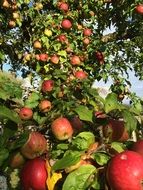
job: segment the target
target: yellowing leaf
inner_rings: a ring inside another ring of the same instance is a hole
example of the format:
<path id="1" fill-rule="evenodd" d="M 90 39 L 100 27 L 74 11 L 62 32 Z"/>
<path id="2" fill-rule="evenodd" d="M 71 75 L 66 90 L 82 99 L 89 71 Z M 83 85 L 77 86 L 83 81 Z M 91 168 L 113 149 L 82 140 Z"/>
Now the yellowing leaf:
<path id="1" fill-rule="evenodd" d="M 62 174 L 60 173 L 54 172 L 53 174 L 51 171 L 51 166 L 50 166 L 48 161 L 46 161 L 46 167 L 48 175 L 47 181 L 46 182 L 48 189 L 49 190 L 54 190 L 55 184 L 56 184 L 58 180 L 62 178 Z"/>

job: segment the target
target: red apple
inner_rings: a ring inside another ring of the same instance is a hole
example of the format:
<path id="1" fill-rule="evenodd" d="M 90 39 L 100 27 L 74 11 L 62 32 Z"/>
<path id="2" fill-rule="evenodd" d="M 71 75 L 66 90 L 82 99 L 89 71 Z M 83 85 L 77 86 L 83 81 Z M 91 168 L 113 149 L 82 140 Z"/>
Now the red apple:
<path id="1" fill-rule="evenodd" d="M 41 53 L 43 54 L 39 54 L 39 57 L 40 61 L 46 62 L 48 59 L 48 55 L 45 53 Z"/>
<path id="2" fill-rule="evenodd" d="M 66 140 L 72 137 L 73 131 L 73 130 L 72 126 L 70 122 L 67 118 L 63 117 L 60 117 L 56 119 L 52 122 L 51 128 L 52 132 L 56 138 L 56 139 L 61 140 Z"/>
<path id="3" fill-rule="evenodd" d="M 136 6 L 135 11 L 140 14 L 143 14 L 143 4 L 140 4 Z"/>
<path id="4" fill-rule="evenodd" d="M 36 54 L 35 57 L 35 59 L 39 61 L 40 59 L 40 58 L 39 54 Z"/>
<path id="5" fill-rule="evenodd" d="M 23 190 L 31 190 L 29 189 L 38 190 L 47 190 L 46 181 L 48 176 L 46 166 L 46 161 L 44 159 L 40 158 L 35 158 L 35 159 L 27 161 L 21 171 L 20 180 L 21 178 L 21 185 Z"/>
<path id="6" fill-rule="evenodd" d="M 73 55 L 72 57 L 71 55 L 70 62 L 72 65 L 80 65 L 81 63 L 80 57 L 76 55 Z"/>
<path id="7" fill-rule="evenodd" d="M 8 25 L 11 29 L 12 28 L 16 27 L 16 22 L 14 20 L 10 20 L 8 23 Z"/>
<path id="8" fill-rule="evenodd" d="M 83 41 L 84 45 L 89 45 L 90 43 L 90 42 L 89 38 L 84 38 Z"/>
<path id="9" fill-rule="evenodd" d="M 75 117 L 71 118 L 70 122 L 73 128 L 75 133 L 79 132 L 83 130 L 83 123 L 78 116 L 73 116 Z"/>
<path id="10" fill-rule="evenodd" d="M 45 137 L 40 133 L 36 131 L 35 132 L 31 132 L 27 141 L 21 148 L 21 152 L 23 156 L 24 155 L 26 158 L 31 159 L 35 158 L 41 155 L 46 152 L 47 148 L 47 141 Z"/>
<path id="11" fill-rule="evenodd" d="M 59 56 L 55 54 L 50 57 L 50 61 L 55 64 L 58 64 L 59 62 Z"/>
<path id="12" fill-rule="evenodd" d="M 67 41 L 67 37 L 63 34 L 60 35 L 56 38 L 61 42 L 66 42 Z"/>
<path id="13" fill-rule="evenodd" d="M 129 139 L 129 135 L 125 127 L 124 122 L 125 121 L 113 119 L 109 119 L 109 123 L 107 125 L 103 126 L 103 133 L 104 137 L 108 138 L 111 141 L 116 141 L 123 142 L 128 140 Z"/>
<path id="14" fill-rule="evenodd" d="M 39 40 L 35 40 L 37 41 L 34 41 L 33 47 L 36 49 L 41 49 L 42 47 L 42 45 L 40 41 Z"/>
<path id="15" fill-rule="evenodd" d="M 133 151 L 123 151 L 123 152 L 116 154 L 109 162 L 107 169 L 107 180 L 109 185 L 111 189 L 118 190 L 139 190 L 143 189 L 143 159 L 141 155 Z"/>
<path id="16" fill-rule="evenodd" d="M 81 79 L 82 80 L 87 78 L 87 75 L 84 71 L 80 70 L 78 71 L 76 71 L 75 74 L 74 74 L 77 79 Z"/>
<path id="17" fill-rule="evenodd" d="M 41 112 L 45 113 L 49 111 L 49 109 L 50 111 L 52 106 L 50 101 L 48 100 L 42 100 L 39 104 L 39 108 Z"/>
<path id="18" fill-rule="evenodd" d="M 42 93 L 43 91 L 44 93 L 52 91 L 54 86 L 54 81 L 49 79 L 50 80 L 44 80 L 42 84 L 41 91 L 42 89 Z"/>
<path id="19" fill-rule="evenodd" d="M 136 143 L 135 141 L 131 147 L 131 150 L 136 152 L 143 156 L 143 139 L 138 140 Z"/>
<path id="20" fill-rule="evenodd" d="M 62 28 L 66 29 L 70 29 L 72 26 L 72 24 L 70 20 L 66 19 L 64 19 L 61 24 Z"/>
<path id="21" fill-rule="evenodd" d="M 33 115 L 33 113 L 32 109 L 27 107 L 24 107 L 20 109 L 19 114 L 20 118 L 24 120 L 27 120 L 32 119 Z"/>
<path id="22" fill-rule="evenodd" d="M 104 63 L 104 57 L 102 52 L 98 51 L 96 53 L 95 51 L 95 56 L 99 63 L 102 64 Z"/>
<path id="23" fill-rule="evenodd" d="M 88 28 L 84 29 L 83 32 L 84 36 L 90 36 L 92 34 L 92 30 Z"/>
<path id="24" fill-rule="evenodd" d="M 69 9 L 69 5 L 68 4 L 64 2 L 60 2 L 59 5 L 59 9 L 65 12 L 67 12 Z"/>
<path id="25" fill-rule="evenodd" d="M 10 157 L 10 163 L 9 163 L 11 168 L 19 168 L 25 163 L 25 159 L 22 154 L 18 151 L 14 152 Z"/>

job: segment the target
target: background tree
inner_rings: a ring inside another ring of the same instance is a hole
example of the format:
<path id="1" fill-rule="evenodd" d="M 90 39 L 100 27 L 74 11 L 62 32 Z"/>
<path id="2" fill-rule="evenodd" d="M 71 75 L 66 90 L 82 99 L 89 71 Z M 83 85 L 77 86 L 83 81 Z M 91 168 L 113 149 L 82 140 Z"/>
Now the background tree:
<path id="1" fill-rule="evenodd" d="M 83 128 L 76 128 L 76 132 L 71 129 L 67 138 L 61 137 L 57 140 L 68 140 L 73 134 L 77 134 L 80 130 L 91 131 L 96 135 L 101 144 L 104 140 L 103 136 L 109 138 L 108 129 L 101 131 L 101 124 L 108 124 L 106 119 L 123 118 L 125 122 L 127 131 L 125 140 L 132 137 L 132 132 L 136 131 L 138 137 L 141 126 L 138 126 L 136 117 L 142 113 L 142 101 L 126 87 L 132 85 L 128 79 L 128 70 L 134 70 L 137 77 L 141 80 L 143 79 L 142 66 L 143 50 L 142 46 L 143 40 L 142 36 L 143 12 L 143 6 L 140 0 L 132 0 L 128 1 L 118 0 L 98 0 L 82 1 L 70 0 L 66 1 L 48 0 L 33 1 L 27 0 L 2 0 L 0 10 L 0 62 L 2 71 L 4 64 L 8 63 L 11 67 L 11 71 L 18 75 L 19 70 L 24 78 L 30 75 L 33 88 L 26 93 L 20 84 L 11 80 L 11 76 L 6 80 L 4 76 L 0 82 L 2 83 L 0 95 L 1 105 L 5 102 L 5 106 L 14 110 L 13 117 L 4 116 L 8 121 L 11 120 L 18 125 L 15 130 L 16 139 L 22 142 L 21 138 L 27 140 L 27 131 L 32 130 L 40 131 L 50 141 L 52 149 L 51 154 L 58 158 L 63 156 L 63 151 L 59 152 L 54 148 L 59 142 L 53 138 L 53 134 L 57 137 L 54 133 L 54 126 L 53 121 L 60 117 L 68 118 L 72 123 L 76 121 L 76 125 L 82 122 Z M 106 82 L 110 76 L 114 82 L 110 87 L 112 92 L 104 100 L 99 94 L 97 89 L 92 88 L 93 82 L 103 80 Z M 8 155 L 2 159 L 2 164 L 7 158 L 9 153 L 18 148 L 20 148 L 21 142 L 17 148 L 16 143 L 10 149 L 4 148 Z M 131 102 L 130 107 L 123 105 L 122 102 L 126 95 Z M 115 133 L 108 142 L 112 141 L 121 140 L 121 136 L 117 138 Z M 5 126 L 5 118 L 1 123 Z M 17 113 L 23 121 L 19 120 Z M 10 134 L 8 141 L 12 138 Z M 8 109 L 4 111 L 8 114 Z M 8 91 L 11 86 L 11 92 Z M 109 29 L 110 33 L 106 34 Z M 19 140 L 19 135 L 22 136 Z"/>

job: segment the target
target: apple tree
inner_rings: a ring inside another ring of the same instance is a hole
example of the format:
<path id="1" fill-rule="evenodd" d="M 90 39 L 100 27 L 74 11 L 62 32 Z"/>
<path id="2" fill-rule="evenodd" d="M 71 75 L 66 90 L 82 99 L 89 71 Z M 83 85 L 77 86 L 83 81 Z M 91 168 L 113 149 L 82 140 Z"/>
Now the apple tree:
<path id="1" fill-rule="evenodd" d="M 136 76 L 141 80 L 143 79 L 142 67 L 143 51 L 142 43 L 143 43 L 142 33 L 143 15 L 143 7 L 141 0 L 94 0 L 86 1 L 82 0 L 78 1 L 74 0 L 32 0 L 2 0 L 0 8 L 0 65 L 1 69 L 0 78 L 0 119 L 2 132 L 0 138 L 1 143 L 0 152 L 1 152 L 0 163 L 3 172 L 10 178 L 15 175 L 15 168 L 19 167 L 18 175 L 21 170 L 21 165 L 28 160 L 40 158 L 48 160 L 45 165 L 53 171 L 58 181 L 56 186 L 48 168 L 47 185 L 49 190 L 56 188 L 65 190 L 70 189 L 74 186 L 75 189 L 99 189 L 110 188 L 106 181 L 105 169 L 108 161 L 113 155 L 126 149 L 132 144 L 132 140 L 136 140 L 142 137 L 142 100 L 130 91 L 131 82 L 128 80 L 129 71 L 135 71 Z M 98 89 L 93 87 L 93 82 L 102 80 L 106 83 L 110 77 L 114 82 L 110 87 L 110 92 L 104 99 L 100 94 Z M 34 181 L 46 181 L 40 180 L 33 173 L 29 174 L 30 176 L 34 175 L 36 179 L 29 183 L 22 179 L 23 187 L 35 189 L 35 186 Z M 28 88 L 24 87 L 23 82 L 24 78 L 29 78 L 32 87 Z M 11 66 L 10 70 L 15 76 L 4 72 L 5 64 Z M 41 161 L 34 161 L 34 163 L 27 165 L 28 169 L 22 170 L 26 174 L 32 165 L 37 162 L 41 164 Z M 124 105 L 123 101 L 126 97 L 130 102 L 130 105 Z M 19 73 L 23 78 L 19 82 L 18 77 Z M 74 181 L 78 175 L 79 179 L 76 183 Z M 47 187 L 42 185 L 41 188 L 46 189 Z M 86 176 L 82 181 L 82 175 Z M 14 188 L 11 183 L 9 187 Z M 15 186 L 17 189 L 22 187 Z"/>

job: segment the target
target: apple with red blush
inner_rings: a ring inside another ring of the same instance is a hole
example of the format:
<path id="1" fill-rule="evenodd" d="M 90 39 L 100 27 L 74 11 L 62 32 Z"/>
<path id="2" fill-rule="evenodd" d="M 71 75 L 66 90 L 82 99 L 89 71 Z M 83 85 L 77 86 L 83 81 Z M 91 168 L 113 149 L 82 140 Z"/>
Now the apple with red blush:
<path id="1" fill-rule="evenodd" d="M 107 179 L 108 184 L 111 189 L 118 190 L 141 190 L 143 187 L 143 157 L 139 154 L 138 153 L 133 151 L 126 150 L 122 152 L 117 154 L 111 158 L 108 164 L 106 173 Z"/>
<path id="2" fill-rule="evenodd" d="M 56 139 L 63 141 L 61 140 L 67 140 L 71 138 L 73 134 L 74 131 L 72 126 L 69 120 L 65 117 L 60 117 L 56 119 L 52 122 L 51 127 L 52 132 Z"/>
<path id="3" fill-rule="evenodd" d="M 45 153 L 46 153 L 47 149 L 47 141 L 43 134 L 41 134 L 41 133 L 37 131 L 34 131 L 30 133 L 29 136 L 28 140 L 25 143 L 21 148 L 21 152 L 24 157 L 30 159 L 36 158 L 37 157 Z"/>
<path id="4" fill-rule="evenodd" d="M 50 79 L 48 80 L 44 80 L 41 87 L 41 90 L 43 93 L 50 92 L 53 90 L 54 85 L 54 81 Z"/>
<path id="5" fill-rule="evenodd" d="M 20 179 L 21 185 L 23 190 L 31 190 L 29 189 L 38 190 L 47 190 L 46 179 L 47 181 L 48 175 L 46 167 L 46 160 L 43 159 L 39 157 L 36 158 L 31 160 L 28 160 L 23 167 L 20 173 Z"/>
<path id="6" fill-rule="evenodd" d="M 61 23 L 62 28 L 68 30 L 72 28 L 72 22 L 68 19 L 63 19 Z"/>
<path id="7" fill-rule="evenodd" d="M 23 120 L 28 120 L 32 119 L 33 115 L 33 113 L 32 109 L 27 107 L 24 107 L 20 109 L 19 114 L 20 118 Z"/>

